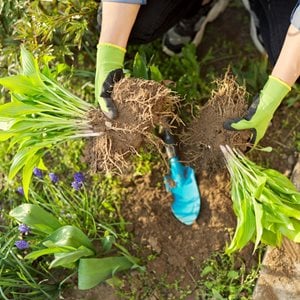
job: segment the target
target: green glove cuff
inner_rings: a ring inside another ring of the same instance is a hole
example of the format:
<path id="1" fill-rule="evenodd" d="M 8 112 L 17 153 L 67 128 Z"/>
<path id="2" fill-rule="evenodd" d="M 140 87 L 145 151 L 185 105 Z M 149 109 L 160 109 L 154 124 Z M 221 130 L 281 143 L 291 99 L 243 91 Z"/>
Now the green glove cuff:
<path id="1" fill-rule="evenodd" d="M 291 87 L 279 79 L 275 77 L 271 76 L 270 75 L 268 80 L 263 88 L 260 93 L 260 97 L 259 110 L 261 110 L 265 112 L 263 113 L 272 114 L 272 116 L 280 104 L 281 102 L 291 89 Z"/>
<path id="2" fill-rule="evenodd" d="M 126 51 L 127 50 L 114 44 L 104 43 L 99 43 L 97 47 L 97 60 L 96 65 L 95 88 L 95 96 L 97 100 L 99 98 L 103 83 L 107 77 L 107 76 L 112 70 L 123 68 L 124 58 Z"/>

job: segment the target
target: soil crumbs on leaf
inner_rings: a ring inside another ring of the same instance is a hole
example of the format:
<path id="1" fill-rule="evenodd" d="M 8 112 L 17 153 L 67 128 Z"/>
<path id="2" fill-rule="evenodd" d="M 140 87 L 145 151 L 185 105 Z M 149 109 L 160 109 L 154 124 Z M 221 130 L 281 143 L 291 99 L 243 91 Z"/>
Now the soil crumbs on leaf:
<path id="1" fill-rule="evenodd" d="M 122 174 L 128 166 L 128 156 L 133 153 L 137 153 L 138 149 L 145 143 L 154 144 L 159 150 L 161 141 L 153 133 L 155 127 L 161 125 L 167 127 L 166 120 L 176 120 L 176 115 L 172 112 L 179 100 L 171 90 L 159 83 L 154 81 L 130 78 L 125 78 L 114 85 L 114 89 L 112 94 L 112 98 L 117 107 L 119 115 L 116 120 L 107 120 L 100 111 L 92 111 L 90 117 L 92 126 L 96 132 L 104 132 L 101 137 L 92 139 L 86 149 L 86 159 L 90 164 L 92 172 L 105 172 Z"/>

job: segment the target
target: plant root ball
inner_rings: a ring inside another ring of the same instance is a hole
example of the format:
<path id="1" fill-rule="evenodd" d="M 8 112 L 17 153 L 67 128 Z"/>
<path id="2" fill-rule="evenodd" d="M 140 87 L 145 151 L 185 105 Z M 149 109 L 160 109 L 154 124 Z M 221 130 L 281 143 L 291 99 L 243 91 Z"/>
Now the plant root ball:
<path id="1" fill-rule="evenodd" d="M 239 149 L 244 152 L 249 145 L 248 142 L 250 135 L 250 131 L 229 131 L 223 128 L 223 123 L 229 119 L 241 117 L 245 114 L 247 107 L 247 94 L 245 87 L 237 85 L 236 78 L 227 72 L 223 79 L 216 80 L 217 86 L 216 90 L 213 90 L 210 98 L 206 104 L 202 107 L 192 122 L 188 124 L 186 129 L 182 134 L 180 138 L 182 142 L 181 147 L 182 153 L 184 160 L 194 167 L 197 172 L 204 172 L 209 174 L 213 174 L 220 169 L 225 168 L 225 161 L 222 153 L 220 149 L 220 145 L 227 145 Z"/>
<path id="2" fill-rule="evenodd" d="M 160 148 L 160 139 L 153 134 L 154 128 L 160 125 L 165 127 L 169 126 L 167 120 L 176 120 L 177 118 L 173 112 L 180 99 L 169 89 L 163 85 L 155 81 L 132 78 L 125 78 L 114 85 L 112 97 L 118 110 L 118 117 L 114 120 L 109 120 L 98 110 L 90 112 L 90 122 L 95 132 L 104 132 L 103 136 L 91 140 L 86 150 L 86 157 L 91 167 L 91 172 L 105 172 L 121 174 L 129 165 L 128 156 L 133 153 L 137 153 L 138 149 L 145 143 L 151 143 Z"/>

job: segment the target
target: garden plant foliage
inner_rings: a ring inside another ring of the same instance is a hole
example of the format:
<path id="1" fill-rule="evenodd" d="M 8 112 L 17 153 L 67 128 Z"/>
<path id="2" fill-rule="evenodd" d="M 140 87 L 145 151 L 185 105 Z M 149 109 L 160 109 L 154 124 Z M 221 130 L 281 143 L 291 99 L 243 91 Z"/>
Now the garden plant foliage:
<path id="1" fill-rule="evenodd" d="M 47 65 L 40 72 L 37 61 L 30 52 L 21 46 L 21 63 L 22 69 L 20 74 L 12 76 L 6 77 L 0 79 L 0 84 L 10 90 L 11 94 L 11 102 L 0 105 L 0 129 L 0 141 L 4 141 L 10 139 L 10 148 L 15 145 L 18 145 L 18 150 L 12 162 L 9 174 L 9 178 L 13 178 L 20 170 L 23 170 L 23 184 L 25 195 L 28 196 L 28 191 L 34 167 L 39 166 L 42 158 L 52 147 L 57 145 L 70 139 L 77 138 L 101 135 L 101 133 L 95 133 L 89 123 L 88 113 L 94 106 L 76 96 L 64 88 L 56 82 L 52 73 Z"/>
<path id="2" fill-rule="evenodd" d="M 29 227 L 35 235 L 35 238 L 31 240 L 32 247 L 36 249 L 25 256 L 25 259 L 35 260 L 42 256 L 49 255 L 54 255 L 54 260 L 50 263 L 49 268 L 60 267 L 69 268 L 73 269 L 78 267 L 78 287 L 83 290 L 92 288 L 104 280 L 112 276 L 117 272 L 139 267 L 137 259 L 133 257 L 121 246 L 116 244 L 113 239 L 105 238 L 102 241 L 102 252 L 108 251 L 112 247 L 113 243 L 118 246 L 121 251 L 122 256 L 116 256 L 96 258 L 96 250 L 89 238 L 77 227 L 69 225 L 63 225 L 52 215 L 39 206 L 32 204 L 23 204 L 11 210 L 10 215 L 19 222 Z"/>
<path id="3" fill-rule="evenodd" d="M 300 194 L 290 180 L 278 171 L 261 167 L 251 161 L 239 152 L 227 146 L 221 148 L 224 154 L 231 177 L 231 196 L 233 204 L 233 209 L 237 217 L 237 227 L 233 239 L 225 251 L 229 254 L 243 248 L 250 241 L 254 241 L 256 250 L 260 242 L 269 245 L 277 246 L 281 245 L 282 235 L 300 244 Z"/>

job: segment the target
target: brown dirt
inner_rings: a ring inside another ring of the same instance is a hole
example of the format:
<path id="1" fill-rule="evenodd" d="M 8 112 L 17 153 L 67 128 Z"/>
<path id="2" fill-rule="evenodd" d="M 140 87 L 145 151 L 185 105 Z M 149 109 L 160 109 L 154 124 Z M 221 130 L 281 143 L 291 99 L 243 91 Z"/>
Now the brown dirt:
<path id="1" fill-rule="evenodd" d="M 104 132 L 103 136 L 91 139 L 86 149 L 86 159 L 90 165 L 92 172 L 106 172 L 122 174 L 128 165 L 128 156 L 133 153 L 137 153 L 140 147 L 145 143 L 153 143 L 159 150 L 160 140 L 153 133 L 154 128 L 161 125 L 167 127 L 166 120 L 170 120 L 171 125 L 177 118 L 173 111 L 179 100 L 171 90 L 159 83 L 154 81 L 130 78 L 125 78 L 115 84 L 112 97 L 117 107 L 120 116 L 115 120 L 107 120 L 100 111 L 90 111 L 91 124 L 96 132 Z"/>
<path id="2" fill-rule="evenodd" d="M 204 171 L 208 174 L 212 174 L 220 169 L 224 169 L 225 165 L 224 157 L 220 149 L 220 145 L 227 145 L 245 151 L 248 145 L 247 143 L 251 134 L 247 131 L 228 131 L 223 128 L 223 124 L 226 120 L 243 116 L 247 108 L 247 103 L 246 99 L 247 95 L 245 88 L 237 84 L 235 78 L 227 72 L 223 79 L 217 80 L 217 89 L 213 91 L 210 100 L 201 109 L 199 113 L 191 123 L 187 127 L 186 131 L 181 135 L 183 159 L 195 168 L 196 172 L 200 173 Z"/>

